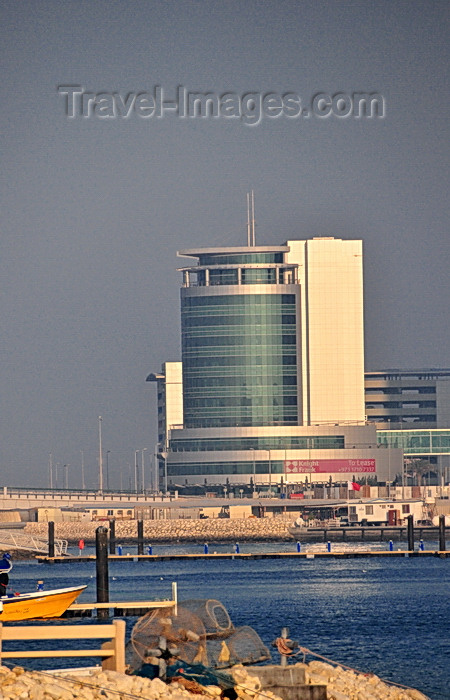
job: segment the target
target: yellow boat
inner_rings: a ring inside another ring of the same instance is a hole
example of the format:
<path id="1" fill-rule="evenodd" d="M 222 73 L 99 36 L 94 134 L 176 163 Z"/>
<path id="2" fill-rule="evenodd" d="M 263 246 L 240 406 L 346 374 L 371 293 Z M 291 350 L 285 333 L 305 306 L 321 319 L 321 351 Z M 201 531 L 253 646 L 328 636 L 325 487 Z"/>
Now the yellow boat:
<path id="1" fill-rule="evenodd" d="M 60 617 L 87 586 L 82 586 L 20 594 L 11 597 L 5 596 L 0 597 L 0 622 L 9 621 L 21 621 L 30 619 Z"/>

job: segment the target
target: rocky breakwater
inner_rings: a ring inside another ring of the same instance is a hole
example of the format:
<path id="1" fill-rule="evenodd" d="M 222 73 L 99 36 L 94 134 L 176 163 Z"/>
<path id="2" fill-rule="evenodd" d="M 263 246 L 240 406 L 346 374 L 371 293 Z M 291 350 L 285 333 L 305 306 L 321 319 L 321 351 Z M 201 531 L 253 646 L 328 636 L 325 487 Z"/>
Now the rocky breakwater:
<path id="1" fill-rule="evenodd" d="M 176 681 L 168 685 L 158 679 L 151 680 L 137 676 L 130 676 L 112 671 L 103 671 L 98 667 L 82 673 L 65 671 L 56 675 L 46 672 L 26 671 L 19 666 L 11 670 L 4 666 L 0 666 L 0 699 L 9 700 L 127 700 L 132 697 L 147 700 L 189 700 L 201 697 L 213 699 L 221 697 L 223 691 L 217 686 L 200 686 L 190 687 L 188 682 Z M 390 686 L 374 675 L 358 673 L 313 660 L 310 664 L 297 664 L 305 668 L 306 681 L 311 685 L 326 685 L 326 700 L 430 700 L 417 690 Z M 258 677 L 249 674 L 243 666 L 237 666 L 230 670 L 236 683 L 235 690 L 240 700 L 279 700 L 280 696 L 269 689 L 263 687 Z M 299 693 L 297 697 L 311 697 L 309 693 Z"/>
<path id="2" fill-rule="evenodd" d="M 220 518 L 202 519 L 144 520 L 144 537 L 147 543 L 151 544 L 161 542 L 219 542 L 270 541 L 293 540 L 288 530 L 292 522 L 292 518 L 281 516 L 272 518 L 218 519 Z M 81 538 L 87 543 L 95 541 L 95 531 L 100 525 L 108 526 L 108 522 L 55 522 L 55 538 L 68 540 L 72 544 L 76 544 Z M 115 525 L 116 541 L 120 543 L 135 541 L 137 537 L 137 521 L 116 521 Z M 27 523 L 25 531 L 37 536 L 46 537 L 48 532 L 48 523 Z"/>
<path id="3" fill-rule="evenodd" d="M 143 700 L 197 700 L 201 697 L 213 699 L 221 697 L 223 691 L 217 686 L 203 686 L 191 681 L 176 680 L 168 685 L 159 679 L 150 679 L 122 674 L 112 671 L 103 671 L 99 668 L 92 669 L 83 674 L 66 672 L 55 674 L 34 671 L 26 671 L 20 667 L 16 667 L 11 670 L 0 665 L 0 698 L 7 700 L 127 700 L 131 698 L 139 698 Z M 261 687 L 257 678 L 249 676 L 241 670 L 236 691 L 240 700 L 282 700 L 270 691 L 258 692 Z"/>
<path id="4" fill-rule="evenodd" d="M 377 675 L 361 673 L 319 661 L 313 661 L 305 666 L 307 681 L 312 684 L 325 684 L 327 688 L 327 700 L 429 700 L 429 698 L 417 690 L 391 685 L 383 681 Z"/>

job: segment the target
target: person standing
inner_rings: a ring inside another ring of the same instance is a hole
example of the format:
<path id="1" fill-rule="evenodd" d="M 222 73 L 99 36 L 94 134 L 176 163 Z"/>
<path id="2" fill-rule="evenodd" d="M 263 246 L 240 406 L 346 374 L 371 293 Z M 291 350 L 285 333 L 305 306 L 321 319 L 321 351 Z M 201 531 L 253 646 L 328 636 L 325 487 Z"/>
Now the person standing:
<path id="1" fill-rule="evenodd" d="M 4 553 L 2 558 L 0 561 L 0 596 L 6 596 L 7 587 L 9 582 L 9 573 L 11 570 L 13 565 L 11 559 L 11 555 L 8 553 Z"/>

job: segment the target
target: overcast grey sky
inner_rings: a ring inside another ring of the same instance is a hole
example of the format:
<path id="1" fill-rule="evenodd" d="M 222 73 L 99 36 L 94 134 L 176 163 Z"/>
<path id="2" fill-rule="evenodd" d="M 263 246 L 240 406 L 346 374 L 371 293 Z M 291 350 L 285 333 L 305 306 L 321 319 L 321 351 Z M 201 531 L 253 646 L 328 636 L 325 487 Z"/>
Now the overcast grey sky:
<path id="1" fill-rule="evenodd" d="M 109 452 L 110 484 L 127 486 L 135 449 L 148 448 L 147 463 L 156 443 L 155 387 L 144 380 L 166 360 L 180 360 L 179 316 L 180 248 L 246 245 L 246 192 L 255 189 L 258 245 L 320 235 L 363 239 L 365 255 L 366 368 L 450 367 L 448 189 L 448 49 L 450 4 L 446 1 L 226 1 L 31 1 L 3 3 L 3 228 L 1 236 L 1 388 L 0 485 L 47 485 L 49 453 L 56 464 L 69 464 L 69 486 L 81 486 L 80 467 L 83 450 L 88 487 L 97 484 L 98 416 L 102 416 L 104 450 Z M 190 92 L 299 95 L 307 107 L 315 94 L 376 92 L 385 99 L 385 118 L 266 116 L 255 126 L 235 117 L 181 118 L 172 111 L 160 118 L 132 110 L 129 117 L 103 118 L 100 110 L 88 117 L 67 118 L 65 100 L 56 87 L 77 84 L 92 94 L 154 93 L 155 86 L 162 86 L 166 100 L 175 100 L 178 85 Z"/>

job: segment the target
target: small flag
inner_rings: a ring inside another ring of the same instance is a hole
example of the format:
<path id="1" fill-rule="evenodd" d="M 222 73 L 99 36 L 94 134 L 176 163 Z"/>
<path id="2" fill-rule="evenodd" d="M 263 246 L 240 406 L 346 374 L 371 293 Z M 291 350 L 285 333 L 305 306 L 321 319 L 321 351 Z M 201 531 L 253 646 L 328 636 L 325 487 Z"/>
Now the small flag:
<path id="1" fill-rule="evenodd" d="M 354 482 L 348 481 L 348 490 L 360 491 L 361 487 L 358 483 Z"/>

